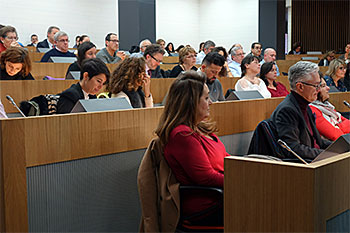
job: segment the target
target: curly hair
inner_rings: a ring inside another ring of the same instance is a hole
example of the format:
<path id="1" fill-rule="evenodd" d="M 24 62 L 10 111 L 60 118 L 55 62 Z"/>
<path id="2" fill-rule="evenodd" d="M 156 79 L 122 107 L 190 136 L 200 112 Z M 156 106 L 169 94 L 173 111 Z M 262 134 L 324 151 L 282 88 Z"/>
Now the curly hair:
<path id="1" fill-rule="evenodd" d="M 1 69 L 5 70 L 6 62 L 16 63 L 20 63 L 22 64 L 22 68 L 20 72 L 20 74 L 24 75 L 28 75 L 30 72 L 32 68 L 31 61 L 28 52 L 24 49 L 20 47 L 11 47 L 4 51 L 1 55 L 0 59 L 0 63 Z"/>
<path id="2" fill-rule="evenodd" d="M 119 63 L 113 73 L 107 87 L 107 91 L 113 94 L 117 94 L 122 91 L 127 90 L 136 90 L 142 83 L 142 78 L 141 74 L 145 73 L 145 60 L 143 57 L 139 58 L 129 57 Z"/>

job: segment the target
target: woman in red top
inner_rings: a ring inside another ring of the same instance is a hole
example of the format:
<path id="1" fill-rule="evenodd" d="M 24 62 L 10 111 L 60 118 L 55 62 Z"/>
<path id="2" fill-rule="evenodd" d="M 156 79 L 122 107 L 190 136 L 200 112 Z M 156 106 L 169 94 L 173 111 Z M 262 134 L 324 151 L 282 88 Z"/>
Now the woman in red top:
<path id="1" fill-rule="evenodd" d="M 337 112 L 332 104 L 328 102 L 329 96 L 329 92 L 328 94 L 330 88 L 327 86 L 325 81 L 323 77 L 321 77 L 321 84 L 320 89 L 317 100 L 313 102 L 309 105 L 312 111 L 316 117 L 316 126 L 320 134 L 326 138 L 334 141 L 339 137 L 344 134 L 350 133 L 350 121 L 344 117 L 338 112 Z"/>
<path id="2" fill-rule="evenodd" d="M 267 87 L 267 88 L 271 94 L 271 97 L 276 97 L 287 96 L 289 93 L 285 86 L 281 83 L 276 81 L 277 79 L 277 70 L 275 65 L 274 62 L 266 62 L 268 63 L 264 63 L 261 67 L 260 73 L 260 77 L 265 83 Z"/>
<path id="3" fill-rule="evenodd" d="M 217 130 L 215 124 L 208 119 L 209 115 L 209 107 L 212 102 L 209 97 L 209 90 L 205 82 L 205 76 L 201 73 L 193 71 L 188 71 L 179 75 L 169 89 L 168 96 L 156 133 L 159 137 L 164 148 L 164 155 L 175 176 L 181 185 L 210 186 L 223 188 L 224 178 L 224 157 L 228 155 L 223 144 L 214 133 Z M 212 206 L 218 203 L 218 198 L 202 191 L 195 193 L 196 192 L 186 193 L 181 196 L 182 212 L 185 216 L 193 214 Z M 222 224 L 222 206 L 209 219 L 216 221 L 212 224 Z"/>

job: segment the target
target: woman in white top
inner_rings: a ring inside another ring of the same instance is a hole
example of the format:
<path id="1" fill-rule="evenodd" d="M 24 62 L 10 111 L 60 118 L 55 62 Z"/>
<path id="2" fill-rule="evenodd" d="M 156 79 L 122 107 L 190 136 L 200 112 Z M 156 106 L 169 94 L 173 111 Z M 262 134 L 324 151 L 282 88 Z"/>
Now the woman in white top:
<path id="1" fill-rule="evenodd" d="M 4 107 L 0 99 L 0 118 L 8 118 L 4 109 Z"/>
<path id="2" fill-rule="evenodd" d="M 242 78 L 238 80 L 235 86 L 235 90 L 238 91 L 243 91 L 256 90 L 265 98 L 271 98 L 271 94 L 268 90 L 263 80 L 257 77 L 258 73 L 259 75 L 260 69 L 259 58 L 253 55 L 249 54 L 242 60 L 241 64 L 242 74 Z"/>
<path id="3" fill-rule="evenodd" d="M 153 100 L 152 96 L 150 92 L 150 85 L 151 81 L 150 77 L 146 74 L 145 69 L 145 59 L 142 57 L 138 58 L 134 57 L 129 57 L 119 63 L 112 75 L 108 84 L 107 89 L 111 97 L 117 97 L 115 98 L 125 97 L 132 106 L 134 108 L 153 107 Z M 142 84 L 144 84 L 144 90 L 142 90 Z"/>

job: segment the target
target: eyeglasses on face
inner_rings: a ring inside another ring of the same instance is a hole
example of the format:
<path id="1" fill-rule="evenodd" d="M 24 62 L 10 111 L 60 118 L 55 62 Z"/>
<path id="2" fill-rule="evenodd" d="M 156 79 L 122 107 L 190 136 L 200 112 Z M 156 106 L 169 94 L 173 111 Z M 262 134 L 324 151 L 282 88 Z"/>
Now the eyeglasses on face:
<path id="1" fill-rule="evenodd" d="M 311 86 L 315 88 L 317 89 L 315 90 L 321 89 L 319 88 L 323 85 L 321 83 L 317 84 L 318 85 L 308 83 L 306 82 L 301 81 L 298 83 L 301 83 L 305 85 Z"/>
<path id="2" fill-rule="evenodd" d="M 341 66 L 340 65 L 339 70 L 346 70 L 347 68 L 343 66 Z"/>
<path id="3" fill-rule="evenodd" d="M 154 57 L 153 55 L 149 54 L 156 62 L 160 63 L 163 62 L 159 60 Z"/>
<path id="4" fill-rule="evenodd" d="M 11 37 L 6 36 L 5 38 L 9 40 L 14 40 L 16 41 L 20 38 L 16 37 L 13 37 L 9 36 Z"/>
<path id="5" fill-rule="evenodd" d="M 234 56 L 245 56 L 245 53 L 238 53 Z"/>

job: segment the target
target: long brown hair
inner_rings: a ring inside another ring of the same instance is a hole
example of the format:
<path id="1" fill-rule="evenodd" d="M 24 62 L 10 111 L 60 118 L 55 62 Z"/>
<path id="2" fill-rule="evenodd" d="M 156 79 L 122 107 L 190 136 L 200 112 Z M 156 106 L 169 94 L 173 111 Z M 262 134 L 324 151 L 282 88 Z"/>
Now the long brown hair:
<path id="1" fill-rule="evenodd" d="M 139 83 L 142 83 L 142 79 L 141 74 L 145 72 L 145 60 L 143 57 L 139 58 L 131 58 L 129 57 L 122 61 L 118 63 L 118 64 L 114 71 L 108 84 L 107 89 L 110 93 L 114 94 L 118 94 L 120 92 L 124 90 L 129 90 L 131 89 L 136 90 L 139 85 Z"/>
<path id="2" fill-rule="evenodd" d="M 20 47 L 13 47 L 6 49 L 1 55 L 1 61 L 0 59 L 1 69 L 4 70 L 5 70 L 6 62 L 16 63 L 20 63 L 22 64 L 22 68 L 20 72 L 20 74 L 27 76 L 30 72 L 32 67 L 30 58 L 29 57 L 28 52 L 24 49 Z"/>
<path id="3" fill-rule="evenodd" d="M 196 111 L 201 96 L 202 96 L 206 78 L 203 72 L 201 73 L 193 71 L 187 71 L 180 74 L 178 78 L 172 84 L 168 92 L 167 98 L 163 112 L 160 118 L 158 126 L 155 132 L 159 137 L 162 145 L 166 145 L 168 141 L 171 131 L 176 127 L 182 124 L 190 127 L 195 132 L 199 131 L 208 134 L 217 131 L 216 124 L 208 119 L 197 124 Z"/>

